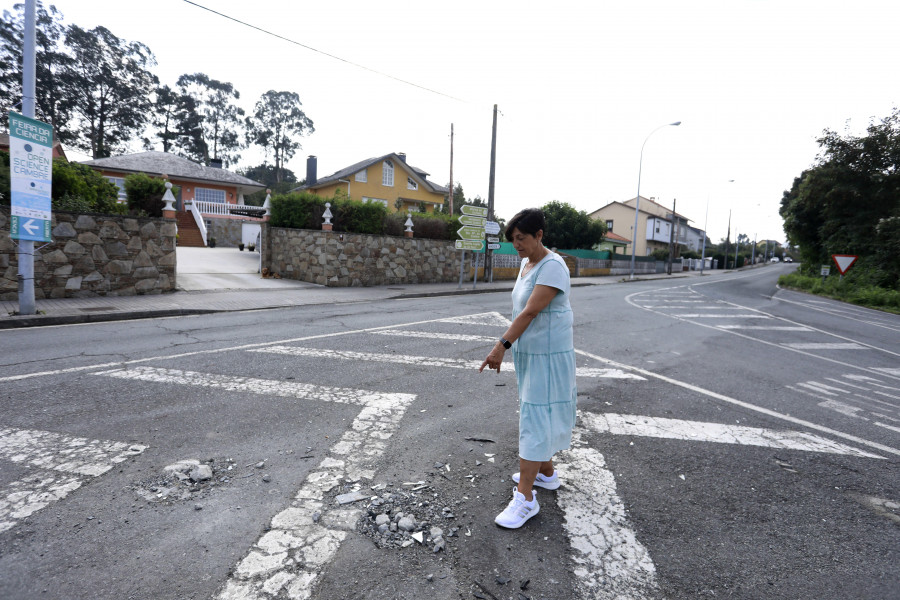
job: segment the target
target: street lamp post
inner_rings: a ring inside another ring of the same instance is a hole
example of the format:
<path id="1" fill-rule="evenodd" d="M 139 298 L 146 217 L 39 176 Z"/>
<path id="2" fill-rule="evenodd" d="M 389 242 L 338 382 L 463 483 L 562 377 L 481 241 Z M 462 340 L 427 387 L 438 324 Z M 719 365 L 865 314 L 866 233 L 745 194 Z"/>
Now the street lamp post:
<path id="1" fill-rule="evenodd" d="M 638 188 L 636 200 L 634 225 L 632 233 L 632 248 L 630 274 L 630 280 L 634 280 L 635 264 L 635 255 L 637 239 L 637 233 L 640 198 L 640 185 L 642 165 L 642 157 L 645 145 L 651 136 L 658 130 L 668 126 L 679 126 L 681 121 L 670 123 L 658 127 L 649 133 L 642 146 L 640 156 L 639 169 Z"/>
<path id="2" fill-rule="evenodd" d="M 708 214 L 709 200 L 709 195 L 707 199 L 704 227 L 704 235 L 702 252 L 701 261 L 701 275 L 703 275 L 705 263 L 705 250 L 707 239 Z M 727 181 L 732 184 L 735 180 L 732 179 Z M 727 261 L 727 256 L 726 257 L 726 263 Z"/>

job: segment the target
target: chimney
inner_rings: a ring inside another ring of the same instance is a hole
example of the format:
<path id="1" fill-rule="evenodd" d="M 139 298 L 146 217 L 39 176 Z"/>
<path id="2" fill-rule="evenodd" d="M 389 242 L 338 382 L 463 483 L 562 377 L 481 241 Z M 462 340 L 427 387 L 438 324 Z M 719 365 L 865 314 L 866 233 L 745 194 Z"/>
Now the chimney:
<path id="1" fill-rule="evenodd" d="M 223 168 L 222 167 L 223 163 L 222 159 L 215 158 L 211 158 L 209 161 L 209 167 L 219 169 Z"/>
<path id="2" fill-rule="evenodd" d="M 398 152 L 397 154 L 401 161 L 405 163 L 407 162 L 406 157 L 406 153 L 402 152 Z"/>
<path id="3" fill-rule="evenodd" d="M 306 186 L 308 187 L 316 184 L 317 180 L 317 157 L 314 155 L 309 155 L 307 161 L 307 165 Z"/>

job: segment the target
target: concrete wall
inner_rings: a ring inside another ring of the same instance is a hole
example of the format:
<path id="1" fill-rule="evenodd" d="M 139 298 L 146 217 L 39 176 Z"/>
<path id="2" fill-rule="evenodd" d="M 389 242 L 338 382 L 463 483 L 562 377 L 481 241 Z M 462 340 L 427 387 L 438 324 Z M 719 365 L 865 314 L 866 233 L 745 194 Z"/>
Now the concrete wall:
<path id="1" fill-rule="evenodd" d="M 122 216 L 53 212 L 51 225 L 53 242 L 47 246 L 35 241 L 35 299 L 52 298 L 104 296 L 126 296 L 140 294 L 156 294 L 174 290 L 176 285 L 175 220 L 154 218 L 134 218 Z M 9 207 L 0 207 L 0 300 L 16 300 L 18 296 L 18 258 L 15 241 L 9 238 Z"/>

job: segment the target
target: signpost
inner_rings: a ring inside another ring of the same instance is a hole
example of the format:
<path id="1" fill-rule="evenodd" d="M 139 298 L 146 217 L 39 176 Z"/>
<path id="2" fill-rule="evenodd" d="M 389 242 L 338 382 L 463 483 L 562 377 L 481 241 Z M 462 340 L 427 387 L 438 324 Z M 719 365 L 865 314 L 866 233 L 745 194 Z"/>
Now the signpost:
<path id="1" fill-rule="evenodd" d="M 11 221 L 10 237 L 14 239 L 47 242 L 51 242 L 51 198 L 53 130 L 52 126 L 10 111 L 9 115 L 11 196 Z"/>
<path id="2" fill-rule="evenodd" d="M 487 234 L 495 235 L 500 233 L 500 226 L 498 222 L 494 221 L 486 221 L 484 226 Z"/>
<path id="3" fill-rule="evenodd" d="M 488 245 L 488 249 L 492 250 L 496 250 L 500 249 L 501 245 L 498 243 L 489 243 Z"/>
<path id="4" fill-rule="evenodd" d="M 472 250 L 476 252 L 484 251 L 485 225 L 488 209 L 484 207 L 464 204 L 461 208 L 462 216 L 458 219 L 463 226 L 458 230 L 458 234 L 461 239 L 455 242 L 455 248 L 459 250 Z M 473 279 L 473 290 L 476 286 L 479 254 L 475 253 L 475 273 Z M 465 262 L 465 251 L 461 259 L 459 288 L 461 288 L 463 279 L 463 266 Z"/>
<path id="5" fill-rule="evenodd" d="M 482 251 L 484 247 L 484 242 L 480 240 L 457 240 L 455 243 L 455 248 L 459 250 L 465 250 Z"/>
<path id="6" fill-rule="evenodd" d="M 830 266 L 828 265 L 822 265 L 821 267 L 820 274 L 822 278 L 823 284 L 824 282 L 826 277 L 829 276 L 830 272 Z"/>
<path id="7" fill-rule="evenodd" d="M 841 277 L 845 274 L 856 261 L 858 259 L 858 255 L 850 255 L 834 254 L 832 258 L 838 269 Z"/>

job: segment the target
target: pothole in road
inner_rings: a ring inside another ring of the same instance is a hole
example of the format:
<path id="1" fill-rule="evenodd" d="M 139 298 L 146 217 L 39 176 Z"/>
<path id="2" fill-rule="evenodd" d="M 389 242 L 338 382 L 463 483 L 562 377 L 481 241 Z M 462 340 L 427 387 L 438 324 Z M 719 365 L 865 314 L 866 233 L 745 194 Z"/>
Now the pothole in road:
<path id="1" fill-rule="evenodd" d="M 132 489 L 141 497 L 151 503 L 171 503 L 192 500 L 198 500 L 206 496 L 213 489 L 231 484 L 237 479 L 258 475 L 264 480 L 268 476 L 262 471 L 265 466 L 264 462 L 246 465 L 244 469 L 240 468 L 233 458 L 211 458 L 202 462 L 197 459 L 184 459 L 165 467 L 159 475 L 133 484 Z M 245 472 L 252 469 L 249 473 Z"/>
<path id="2" fill-rule="evenodd" d="M 871 496 L 857 495 L 856 499 L 866 506 L 873 510 L 875 513 L 892 521 L 896 524 L 900 525 L 900 502 L 890 500 Z"/>

